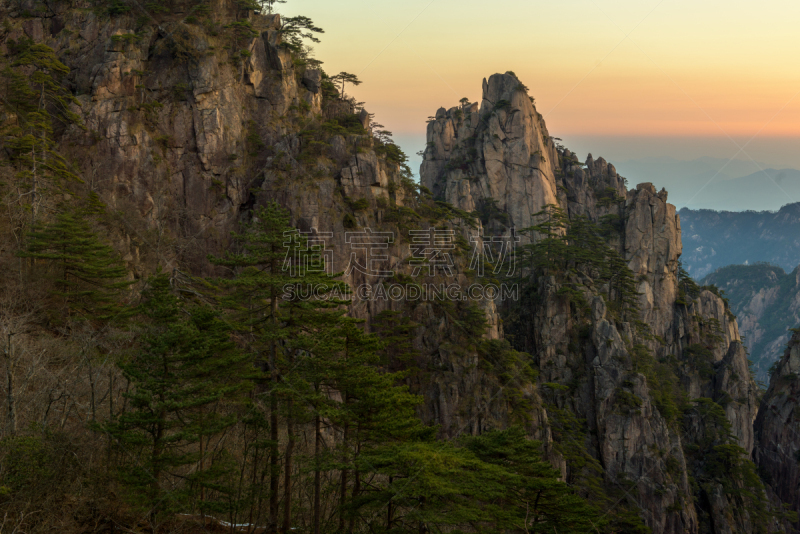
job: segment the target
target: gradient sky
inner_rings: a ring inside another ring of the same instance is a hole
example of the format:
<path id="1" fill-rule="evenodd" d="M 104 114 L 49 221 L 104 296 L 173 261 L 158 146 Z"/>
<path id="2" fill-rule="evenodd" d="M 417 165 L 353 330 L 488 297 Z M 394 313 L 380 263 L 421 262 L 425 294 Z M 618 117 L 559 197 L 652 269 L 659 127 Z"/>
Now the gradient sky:
<path id="1" fill-rule="evenodd" d="M 797 25 L 800 20 L 800 2 L 787 0 L 746 1 L 736 0 L 561 0 L 557 1 L 503 0 L 290 0 L 278 10 L 287 15 L 305 14 L 326 30 L 314 53 L 329 74 L 344 71 L 358 74 L 364 83 L 352 92 L 393 133 L 410 155 L 424 147 L 425 119 L 439 107 L 455 105 L 460 98 L 480 99 L 481 80 L 495 72 L 514 71 L 535 97 L 538 111 L 544 115 L 550 132 L 583 156 L 590 151 L 611 160 L 664 155 L 686 160 L 701 156 L 760 160 L 775 167 L 800 167 L 800 42 Z"/>

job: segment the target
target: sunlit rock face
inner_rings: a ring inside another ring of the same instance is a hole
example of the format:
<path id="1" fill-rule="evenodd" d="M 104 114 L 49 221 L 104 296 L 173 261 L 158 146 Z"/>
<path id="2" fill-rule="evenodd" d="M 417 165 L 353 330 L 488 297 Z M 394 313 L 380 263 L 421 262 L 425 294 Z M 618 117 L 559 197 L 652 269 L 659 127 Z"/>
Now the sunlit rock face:
<path id="1" fill-rule="evenodd" d="M 736 399 L 723 407 L 732 435 L 748 453 L 753 449 L 753 421 L 757 412 L 756 387 L 749 375 L 746 351 L 741 343 L 737 325 L 721 298 L 709 290 L 700 290 L 694 299 L 681 296 L 678 262 L 682 251 L 680 223 L 675 207 L 667 202 L 667 193 L 646 182 L 630 189 L 611 163 L 589 154 L 584 162 L 550 136 L 525 87 L 512 72 L 484 79 L 482 101 L 438 110 L 428 123 L 427 144 L 420 172 L 421 182 L 436 198 L 480 215 L 484 236 L 521 231 L 542 221 L 541 211 L 548 205 L 557 206 L 571 220 L 581 217 L 613 227 L 606 241 L 624 258 L 635 279 L 641 324 L 645 324 L 650 337 L 638 335 L 634 324 L 620 321 L 606 308 L 607 287 L 596 287 L 586 273 L 566 273 L 566 279 L 581 286 L 591 305 L 591 322 L 588 326 L 561 292 L 562 286 L 553 276 L 538 279 L 536 295 L 529 295 L 527 323 L 516 333 L 521 347 L 532 355 L 539 371 L 539 384 L 549 391 L 549 384 L 569 384 L 569 392 L 556 395 L 558 408 L 568 407 L 586 421 L 591 437 L 590 453 L 602 463 L 606 480 L 636 481 L 632 490 L 647 525 L 658 533 L 699 532 L 711 523 L 715 532 L 752 532 L 753 526 L 746 511 L 738 515 L 728 513 L 734 502 L 719 486 L 708 485 L 701 519 L 689 479 L 703 466 L 689 462 L 683 448 L 710 438 L 718 429 L 699 418 L 688 418 L 686 429 L 669 423 L 657 409 L 654 391 L 646 376 L 634 370 L 638 343 L 658 361 L 674 361 L 681 386 L 691 398 Z M 698 373 L 690 347 L 707 346 L 708 369 Z M 521 232 L 521 244 L 535 242 L 542 237 L 533 232 Z M 624 399 L 635 399 L 636 409 L 620 409 Z M 713 326 L 714 343 L 708 343 L 709 324 Z"/>

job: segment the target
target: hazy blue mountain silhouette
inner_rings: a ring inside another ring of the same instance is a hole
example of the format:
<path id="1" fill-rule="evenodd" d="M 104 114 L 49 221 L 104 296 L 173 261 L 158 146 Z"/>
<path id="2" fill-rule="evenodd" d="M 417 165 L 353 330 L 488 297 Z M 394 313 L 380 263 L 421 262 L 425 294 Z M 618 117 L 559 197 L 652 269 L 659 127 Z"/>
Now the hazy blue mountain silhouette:
<path id="1" fill-rule="evenodd" d="M 790 272 L 800 264 L 800 202 L 783 206 L 779 211 L 735 211 L 693 210 L 686 208 L 680 210 L 683 250 L 681 259 L 686 269 L 695 279 L 699 279 L 721 267 L 729 265 L 768 262 Z"/>
<path id="2" fill-rule="evenodd" d="M 651 158 L 614 162 L 618 172 L 627 178 L 629 183 L 634 185 L 643 182 L 651 182 L 658 188 L 665 188 L 669 193 L 669 201 L 680 208 L 727 210 L 732 211 L 757 210 L 777 210 L 783 205 L 800 201 L 800 171 L 795 169 L 775 169 L 764 163 L 739 160 L 730 161 L 723 159 L 706 157 L 688 161 L 683 161 L 668 157 Z"/>

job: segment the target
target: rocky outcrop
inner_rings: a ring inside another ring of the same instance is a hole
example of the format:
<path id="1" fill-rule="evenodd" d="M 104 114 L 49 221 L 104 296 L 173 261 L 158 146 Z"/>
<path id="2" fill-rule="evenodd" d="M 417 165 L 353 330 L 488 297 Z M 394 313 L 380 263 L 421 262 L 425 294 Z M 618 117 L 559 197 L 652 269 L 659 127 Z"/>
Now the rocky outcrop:
<path id="1" fill-rule="evenodd" d="M 556 176 L 558 161 L 554 143 L 548 133 L 541 116 L 536 110 L 525 88 L 513 74 L 493 75 L 483 82 L 483 94 L 481 103 L 466 104 L 448 109 L 440 108 L 427 127 L 428 144 L 421 170 L 421 183 L 433 192 L 434 196 L 467 211 L 490 209 L 487 202 L 494 201 L 497 209 L 508 214 L 508 225 L 522 229 L 533 225 L 533 215 L 549 204 L 557 204 Z"/>
<path id="2" fill-rule="evenodd" d="M 778 499 L 788 504 L 793 511 L 800 511 L 800 430 L 800 403 L 798 399 L 800 395 L 800 333 L 795 332 L 790 341 L 771 378 L 769 387 L 762 400 L 755 426 L 756 446 L 754 454 L 755 460 Z M 800 528 L 795 524 L 793 532 L 800 532 Z"/>
<path id="3" fill-rule="evenodd" d="M 343 278 L 354 288 L 383 288 L 408 278 L 414 270 L 408 233 L 399 229 L 400 207 L 419 210 L 399 163 L 380 152 L 370 131 L 369 114 L 334 93 L 324 96 L 322 72 L 296 59 L 282 43 L 281 17 L 238 10 L 234 1 L 216 0 L 206 4 L 214 14 L 213 23 L 189 19 L 197 2 L 170 2 L 171 9 L 145 18 L 138 8 L 112 15 L 84 0 L 48 4 L 42 17 L 35 1 L 0 1 L 0 15 L 9 22 L 0 31 L 3 53 L 9 40 L 27 37 L 49 45 L 71 70 L 66 82 L 80 101 L 79 113 L 86 130 L 76 127 L 60 133 L 60 149 L 78 164 L 81 176 L 118 217 L 112 235 L 135 277 L 147 276 L 157 267 L 211 275 L 207 254 L 217 254 L 230 245 L 230 235 L 258 206 L 275 199 L 291 211 L 293 225 L 325 245 L 332 272 L 347 271 Z M 415 342 L 423 372 L 413 386 L 426 399 L 420 415 L 450 436 L 507 426 L 509 415 L 502 382 L 481 367 L 480 341 L 502 339 L 502 323 L 492 300 L 476 301 L 488 324 L 484 336 L 466 340 L 458 333 L 464 309 L 444 310 L 434 302 L 423 300 L 410 302 L 380 294 L 377 298 L 355 299 L 349 314 L 370 321 L 384 309 L 401 310 L 418 324 Z M 463 250 L 451 251 L 451 275 L 434 272 L 426 283 L 468 287 L 472 279 L 465 273 L 470 256 Z M 549 429 L 535 386 L 529 381 L 518 386 L 531 407 L 530 434 L 548 443 Z M 447 227 L 465 243 L 480 237 L 478 228 L 428 213 L 418 228 Z M 348 234 L 388 233 L 385 249 L 354 250 Z M 393 272 L 395 277 L 377 276 L 376 271 Z M 248 28 L 238 34 L 234 22 Z"/>
<path id="4" fill-rule="evenodd" d="M 780 267 L 769 264 L 757 264 L 755 265 L 733 265 L 721 268 L 706 277 L 703 282 L 716 285 L 724 291 L 732 310 L 736 314 L 741 333 L 750 351 L 757 379 L 766 382 L 770 379 L 769 368 L 779 360 L 791 335 L 786 331 L 800 324 L 800 268 L 787 273 Z"/>
<path id="5" fill-rule="evenodd" d="M 677 295 L 677 279 L 678 259 L 682 251 L 680 236 L 680 222 L 673 205 L 667 203 L 667 195 L 665 191 L 658 193 L 651 184 L 640 184 L 635 190 L 627 193 L 626 204 L 627 217 L 625 222 L 624 243 L 624 256 L 628 261 L 628 265 L 639 280 L 638 290 L 641 295 L 640 306 L 642 313 L 642 320 L 650 326 L 654 334 L 666 338 L 670 329 L 672 307 Z M 668 347 L 671 340 L 667 339 Z"/>
<path id="6" fill-rule="evenodd" d="M 255 37 L 246 35 L 229 44 L 230 36 L 207 31 L 200 25 L 184 23 L 193 3 L 153 23 L 135 12 L 109 18 L 89 9 L 70 9 L 67 2 L 52 4 L 52 16 L 29 19 L 13 27 L 4 40 L 27 36 L 49 44 L 70 68 L 69 85 L 78 98 L 85 131 L 75 127 L 64 133 L 63 142 L 79 165 L 83 176 L 112 208 L 128 214 L 130 222 L 142 216 L 149 227 L 159 226 L 174 239 L 185 240 L 181 258 L 162 258 L 174 265 L 186 262 L 188 254 L 198 259 L 227 245 L 227 236 L 236 226 L 239 207 L 248 201 L 252 179 L 244 170 L 251 158 L 247 139 L 258 139 L 273 150 L 291 152 L 298 145 L 296 133 L 287 131 L 286 114 L 291 106 L 307 106 L 309 114 L 321 112 L 320 85 L 297 80 L 319 80 L 319 72 L 294 66 L 288 51 L 280 46 L 280 16 L 249 15 Z M 217 1 L 212 8 L 221 16 L 220 26 L 246 14 L 234 11 L 228 2 Z M 235 66 L 220 52 L 232 43 L 247 52 Z M 137 240 L 142 242 L 148 228 L 136 228 L 133 222 L 127 231 L 138 233 Z M 165 247 L 159 254 L 172 255 Z"/>
<path id="7" fill-rule="evenodd" d="M 617 328 L 606 319 L 605 305 L 599 296 L 593 302 L 592 358 L 589 363 L 592 377 L 581 386 L 585 390 L 576 397 L 576 408 L 580 413 L 593 414 L 589 427 L 597 432 L 599 458 L 605 469 L 606 478 L 613 481 L 635 481 L 634 491 L 637 500 L 645 511 L 646 524 L 655 532 L 695 532 L 699 525 L 694 507 L 683 505 L 690 501 L 691 491 L 682 446 L 682 436 L 662 415 L 655 406 L 646 376 L 631 366 L 630 344 L 626 344 Z M 679 469 L 669 468 L 677 462 Z"/>
<path id="8" fill-rule="evenodd" d="M 710 482 L 699 506 L 688 479 L 702 473 L 703 465 L 686 456 L 686 446 L 715 439 L 718 429 L 688 415 L 684 425 L 679 425 L 663 404 L 663 386 L 651 365 L 669 365 L 689 398 L 706 398 L 721 405 L 734 440 L 748 453 L 753 449 L 752 423 L 756 413 L 756 388 L 749 374 L 746 352 L 740 342 L 738 327 L 723 299 L 710 291 L 700 290 L 694 298 L 684 298 L 679 277 L 679 259 L 682 252 L 680 220 L 663 190 L 659 192 L 649 183 L 630 190 L 611 164 L 590 154 L 584 163 L 550 136 L 518 79 L 510 72 L 484 81 L 482 103 L 440 110 L 428 126 L 428 141 L 420 179 L 435 197 L 481 215 L 485 235 L 525 228 L 541 221 L 535 215 L 548 204 L 558 205 L 571 220 L 581 216 L 609 228 L 607 241 L 623 257 L 634 278 L 638 294 L 638 321 L 649 330 L 644 336 L 634 324 L 609 313 L 604 296 L 610 289 L 597 286 L 590 272 L 572 272 L 531 281 L 537 292 L 515 310 L 514 340 L 534 356 L 547 406 L 568 410 L 586 420 L 588 451 L 603 466 L 605 482 L 612 492 L 623 486 L 632 495 L 647 526 L 657 533 L 701 532 L 713 525 L 712 532 L 749 532 L 753 528 L 748 514 L 730 514 L 734 498 Z M 562 284 L 577 287 L 590 302 L 591 314 L 584 316 L 562 290 Z M 567 477 L 575 476 L 568 462 Z"/>
<path id="9" fill-rule="evenodd" d="M 470 247 L 483 250 L 483 238 L 533 226 L 541 209 L 555 204 L 572 220 L 582 217 L 608 226 L 608 242 L 629 268 L 639 294 L 636 316 L 623 315 L 601 296 L 612 292 L 590 272 L 563 272 L 587 303 L 584 311 L 564 292 L 564 278 L 549 274 L 533 281 L 534 292 L 523 297 L 528 357 L 512 351 L 498 301 L 488 298 L 475 303 L 488 328 L 479 330 L 474 307 L 462 299 L 357 298 L 348 312 L 369 322 L 384 310 L 402 311 L 418 325 L 414 334 L 418 372 L 408 382 L 424 399 L 420 415 L 447 436 L 479 433 L 520 421 L 543 446 L 568 481 L 579 475 L 556 447 L 549 410 L 570 412 L 580 421 L 578 444 L 601 469 L 602 484 L 657 533 L 700 532 L 706 515 L 712 516 L 713 532 L 750 532 L 749 522 L 728 512 L 737 502 L 714 485 L 704 492 L 706 504 L 696 505 L 690 478 L 697 470 L 685 452 L 687 445 L 709 439 L 711 429 L 689 417 L 687 432 L 663 404 L 669 387 L 720 403 L 733 436 L 750 453 L 755 398 L 737 328 L 721 298 L 707 290 L 680 302 L 680 222 L 665 193 L 645 183 L 630 191 L 611 163 L 589 156 L 584 163 L 550 136 L 526 89 L 511 72 L 484 80 L 482 102 L 438 110 L 430 125 L 420 180 L 434 198 L 417 193 L 399 163 L 369 131 L 369 115 L 338 95 L 327 93 L 323 73 L 295 60 L 281 42 L 280 18 L 237 11 L 233 2 L 217 0 L 209 4 L 223 23 L 248 20 L 256 35 L 218 32 L 189 21 L 190 1 L 155 21 L 134 12 L 113 16 L 97 14 L 81 1 L 46 6 L 48 16 L 32 16 L 33 1 L 0 2 L 1 13 L 8 16 L 0 42 L 27 36 L 50 45 L 72 70 L 67 82 L 81 103 L 80 112 L 85 127 L 58 132 L 60 146 L 78 165 L 87 183 L 117 215 L 116 241 L 135 275 L 144 276 L 158 265 L 208 275 L 205 258 L 230 246 L 230 233 L 260 205 L 275 199 L 290 210 L 294 227 L 325 244 L 328 262 L 353 288 L 379 292 L 414 275 L 411 228 L 447 232 L 452 241 L 447 272 L 429 271 L 426 283 L 470 286 L 476 275 L 470 264 Z M 374 258 L 354 257 L 353 234 L 383 238 Z M 664 385 L 655 370 L 666 370 L 681 383 Z M 520 405 L 525 416 L 514 420 Z"/>

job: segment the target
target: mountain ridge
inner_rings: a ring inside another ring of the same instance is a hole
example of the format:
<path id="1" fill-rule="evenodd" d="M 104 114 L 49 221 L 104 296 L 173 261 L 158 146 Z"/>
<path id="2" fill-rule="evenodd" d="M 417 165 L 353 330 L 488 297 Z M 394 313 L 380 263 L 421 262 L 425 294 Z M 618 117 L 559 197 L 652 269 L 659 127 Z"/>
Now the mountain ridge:
<path id="1" fill-rule="evenodd" d="M 712 528 L 718 531 L 752 531 L 754 523 L 748 513 L 732 516 L 722 511 L 735 506 L 705 469 L 698 449 L 671 448 L 670 456 L 678 466 L 675 476 L 663 477 L 665 458 L 646 452 L 682 440 L 682 434 L 669 424 L 671 396 L 660 397 L 658 384 L 681 383 L 692 399 L 707 398 L 712 404 L 718 402 L 744 452 L 752 449 L 752 422 L 757 411 L 756 388 L 749 374 L 748 363 L 735 320 L 718 294 L 698 286 L 679 272 L 681 223 L 674 206 L 667 203 L 667 193 L 646 182 L 628 190 L 625 181 L 604 158 L 579 160 L 571 151 L 554 143 L 515 75 L 511 72 L 484 80 L 482 102 L 438 110 L 428 126 L 428 144 L 421 172 L 422 184 L 437 197 L 464 210 L 482 210 L 484 231 L 496 236 L 512 227 L 527 227 L 555 204 L 564 211 L 566 239 L 587 221 L 604 226 L 608 245 L 625 259 L 617 273 L 630 271 L 637 311 L 629 315 L 616 311 L 625 290 L 614 285 L 615 275 L 605 281 L 579 259 L 566 257 L 556 270 L 532 271 L 522 294 L 530 295 L 510 309 L 503 323 L 518 348 L 533 354 L 543 382 L 557 384 L 543 394 L 548 413 L 564 407 L 587 421 L 587 449 L 613 478 L 636 480 L 637 502 L 647 526 L 655 532 L 692 532 Z M 686 403 L 685 439 L 693 443 L 728 439 L 694 415 Z M 554 448 L 567 458 L 567 479 L 579 483 L 580 478 L 570 471 L 574 457 L 556 443 Z M 691 477 L 703 478 L 707 487 L 694 496 L 686 481 Z M 640 404 L 641 410 L 618 410 L 620 404 Z M 748 505 L 754 514 L 766 505 L 752 502 Z M 649 338 L 633 326 L 647 324 Z M 528 243 L 535 248 L 540 238 L 530 234 Z M 711 503 L 706 507 L 688 504 L 695 501 Z M 706 357 L 713 367 L 701 371 Z M 623 438 L 625 428 L 632 429 L 627 440 Z M 660 466 L 643 472 L 642 465 Z M 530 186 L 538 194 L 524 195 Z M 652 374 L 657 367 L 662 377 Z"/>
<path id="2" fill-rule="evenodd" d="M 779 266 L 789 272 L 800 264 L 800 203 L 783 205 L 778 211 L 747 211 L 743 212 L 681 209 L 682 233 L 687 247 L 681 259 L 687 271 L 697 279 L 701 279 L 722 266 L 759 262 L 768 262 Z"/>
<path id="3" fill-rule="evenodd" d="M 3 465 L 41 465 L 45 438 L 73 439 L 83 447 L 55 443 L 92 471 L 45 487 L 53 513 L 19 519 L 41 532 L 133 528 L 159 528 L 151 509 L 138 517 L 129 511 L 145 493 L 172 490 L 169 513 L 196 513 L 205 522 L 204 498 L 220 497 L 213 505 L 230 512 L 232 523 L 263 524 L 276 533 L 279 507 L 284 513 L 282 531 L 312 528 L 308 517 L 324 515 L 309 495 L 324 495 L 329 528 L 341 531 L 421 532 L 476 527 L 471 518 L 505 499 L 480 507 L 483 488 L 451 487 L 480 466 L 473 456 L 442 456 L 443 464 L 456 466 L 431 483 L 426 470 L 407 475 L 409 466 L 433 466 L 448 447 L 517 426 L 561 477 L 543 479 L 598 508 L 605 532 L 670 533 L 785 532 L 783 505 L 756 474 L 757 440 L 753 424 L 760 403 L 736 320 L 716 288 L 699 286 L 681 272 L 681 219 L 665 192 L 646 182 L 630 188 L 611 162 L 590 156 L 583 162 L 551 136 L 524 84 L 511 71 L 482 80 L 482 101 L 438 109 L 429 123 L 419 188 L 395 145 L 373 129 L 369 114 L 344 97 L 326 74 L 287 39 L 287 21 L 226 0 L 214 0 L 192 21 L 195 2 L 180 0 L 144 19 L 122 1 L 37 6 L 33 0 L 1 1 L 3 54 L 28 38 L 48 45 L 69 70 L 64 83 L 75 96 L 84 128 L 54 130 L 53 145 L 69 157 L 85 180 L 68 193 L 37 189 L 41 219 L 49 222 L 65 204 L 107 213 L 97 231 L 120 252 L 132 282 L 161 273 L 167 293 L 209 302 L 200 289 L 236 274 L 207 259 L 240 248 L 238 233 L 258 222 L 260 209 L 281 206 L 293 231 L 325 242 L 326 260 L 356 292 L 417 285 L 420 270 L 426 283 L 489 287 L 500 281 L 519 285 L 518 300 L 354 298 L 344 310 L 352 322 L 378 333 L 382 317 L 406 317 L 390 348 L 405 353 L 364 370 L 398 366 L 425 430 L 413 445 L 428 452 L 387 466 L 383 457 L 360 456 L 385 422 L 337 415 L 343 404 L 360 401 L 326 385 L 303 397 L 290 387 L 296 365 L 276 371 L 275 355 L 310 366 L 326 347 L 295 353 L 272 342 L 251 349 L 252 365 L 272 373 L 253 382 L 252 418 L 242 422 L 240 438 L 221 435 L 209 463 L 204 463 L 204 427 L 183 432 L 199 436 L 199 448 L 180 451 L 191 470 L 174 474 L 156 470 L 147 492 L 129 497 L 109 458 L 127 460 L 98 429 L 141 405 L 141 396 L 128 403 L 137 376 L 123 373 L 110 356 L 136 364 L 137 339 L 84 335 L 85 329 L 39 329 L 19 366 L 40 382 L 4 397 L 8 414 L 17 406 L 20 435 L 3 434 L 21 448 L 4 450 Z M 9 203 L 16 218 L 2 222 L 4 285 L 25 292 L 23 304 L 44 299 L 45 282 L 19 284 L 20 241 L 30 219 L 24 205 Z M 519 237 L 519 270 L 497 269 L 482 280 L 473 255 Z M 391 276 L 353 267 L 352 234 L 393 236 L 367 266 Z M 447 235 L 447 270 L 421 259 L 418 232 Z M 4 471 L 3 502 L 28 511 L 25 490 L 13 469 Z M 24 163 L 3 153 L 3 182 L 25 187 Z M 380 485 L 377 513 L 348 514 L 372 497 L 365 483 Z M 24 314 L 2 301 L 12 319 L 49 324 L 46 312 Z M 255 494 L 244 496 L 194 473 L 235 484 L 245 480 Z M 246 346 L 253 330 L 242 329 L 228 341 Z M 465 501 L 478 504 L 462 516 L 446 515 Z M 520 511 L 523 522 L 507 532 L 529 530 L 529 517 Z M 15 127 L 18 115 L 4 110 L 2 119 Z M 57 355 L 42 372 L 41 355 Z M 359 392 L 377 403 L 383 392 Z M 519 483 L 519 477 L 506 477 L 498 487 Z M 74 361 L 63 347 L 76 343 Z M 201 502 L 177 499 L 194 493 Z M 323 397 L 329 412 L 315 409 Z M 445 485 L 444 495 L 425 493 Z M 279 395 L 270 390 L 280 377 Z"/>
<path id="4" fill-rule="evenodd" d="M 791 329 L 800 324 L 800 266 L 787 273 L 781 268 L 767 263 L 751 265 L 732 265 L 718 269 L 703 279 L 703 284 L 714 284 L 725 292 L 725 296 L 729 300 L 732 312 L 736 314 L 745 343 L 750 352 L 750 358 L 754 363 L 757 378 L 766 383 L 770 378 L 772 365 L 779 360 L 791 336 Z"/>

